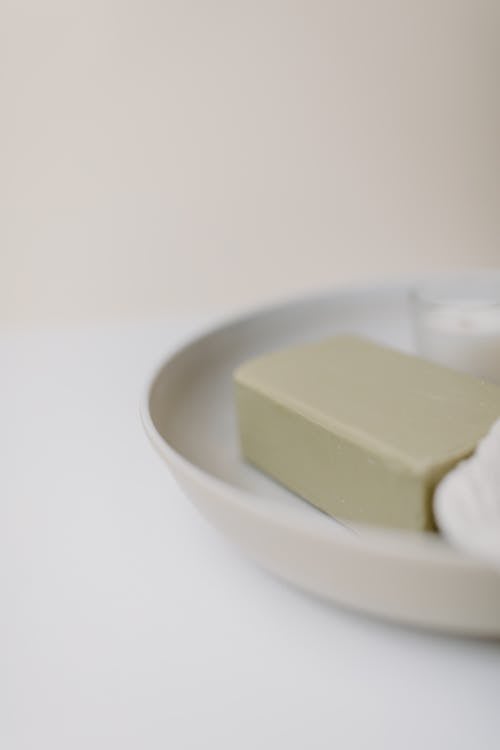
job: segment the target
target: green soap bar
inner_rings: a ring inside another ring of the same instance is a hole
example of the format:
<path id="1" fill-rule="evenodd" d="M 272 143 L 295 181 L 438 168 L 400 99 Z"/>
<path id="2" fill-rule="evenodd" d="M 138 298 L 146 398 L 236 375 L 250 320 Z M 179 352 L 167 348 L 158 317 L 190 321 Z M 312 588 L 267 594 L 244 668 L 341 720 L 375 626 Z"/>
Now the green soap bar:
<path id="1" fill-rule="evenodd" d="M 436 483 L 456 463 L 470 454 L 500 414 L 500 387 L 353 336 L 339 336 L 318 343 L 298 346 L 252 360 L 239 367 L 234 375 L 236 403 L 243 456 L 251 463 L 328 514 L 345 519 L 399 528 L 420 530 L 433 528 L 432 495 Z"/>

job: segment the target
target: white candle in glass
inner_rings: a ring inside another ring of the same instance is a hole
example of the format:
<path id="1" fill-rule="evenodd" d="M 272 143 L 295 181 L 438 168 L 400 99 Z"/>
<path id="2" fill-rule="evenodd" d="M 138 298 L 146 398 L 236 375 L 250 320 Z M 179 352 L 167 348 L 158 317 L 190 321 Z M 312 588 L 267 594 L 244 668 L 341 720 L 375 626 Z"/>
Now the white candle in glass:
<path id="1" fill-rule="evenodd" d="M 490 274 L 486 283 L 478 284 L 477 278 L 472 279 L 468 287 L 465 279 L 458 289 L 456 282 L 448 288 L 418 289 L 413 294 L 417 348 L 421 355 L 433 361 L 493 382 L 500 383 L 500 286 L 497 295 L 493 296 L 492 284 L 494 280 Z"/>

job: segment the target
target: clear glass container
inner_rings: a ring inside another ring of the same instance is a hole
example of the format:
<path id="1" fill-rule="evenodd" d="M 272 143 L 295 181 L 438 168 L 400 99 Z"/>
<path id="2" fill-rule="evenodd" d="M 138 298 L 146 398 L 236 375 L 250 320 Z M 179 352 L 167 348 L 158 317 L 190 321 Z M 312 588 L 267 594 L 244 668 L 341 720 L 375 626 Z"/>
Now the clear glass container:
<path id="1" fill-rule="evenodd" d="M 492 382 L 500 383 L 500 271 L 492 270 L 449 277 L 418 284 L 411 292 L 412 311 L 417 351 L 422 357 Z"/>

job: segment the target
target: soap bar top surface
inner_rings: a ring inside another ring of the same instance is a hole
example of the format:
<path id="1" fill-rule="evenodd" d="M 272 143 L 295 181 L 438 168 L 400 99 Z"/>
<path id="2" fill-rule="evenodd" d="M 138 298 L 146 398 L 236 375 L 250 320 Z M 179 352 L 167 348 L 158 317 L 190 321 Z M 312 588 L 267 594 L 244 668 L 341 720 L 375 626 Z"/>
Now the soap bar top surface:
<path id="1" fill-rule="evenodd" d="M 374 343 L 356 336 L 338 336 L 321 342 L 298 346 L 260 357 L 244 364 L 235 372 L 235 382 L 247 386 L 332 432 L 376 452 L 389 454 L 392 461 L 399 462 L 416 474 L 424 474 L 470 453 L 500 415 L 500 387 L 424 360 Z"/>

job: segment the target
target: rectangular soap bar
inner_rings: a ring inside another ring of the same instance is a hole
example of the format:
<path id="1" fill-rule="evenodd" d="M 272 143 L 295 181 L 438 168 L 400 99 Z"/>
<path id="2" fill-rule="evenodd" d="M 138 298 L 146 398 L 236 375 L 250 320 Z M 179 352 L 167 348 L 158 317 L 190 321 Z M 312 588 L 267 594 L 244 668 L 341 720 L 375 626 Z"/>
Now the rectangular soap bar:
<path id="1" fill-rule="evenodd" d="M 470 454 L 500 414 L 500 387 L 353 336 L 340 336 L 317 343 L 294 347 L 255 359 L 240 366 L 234 374 L 236 403 L 242 452 L 248 461 L 293 491 L 330 515 L 349 520 L 407 529 L 421 530 L 433 528 L 432 497 L 434 486 L 452 466 Z"/>

